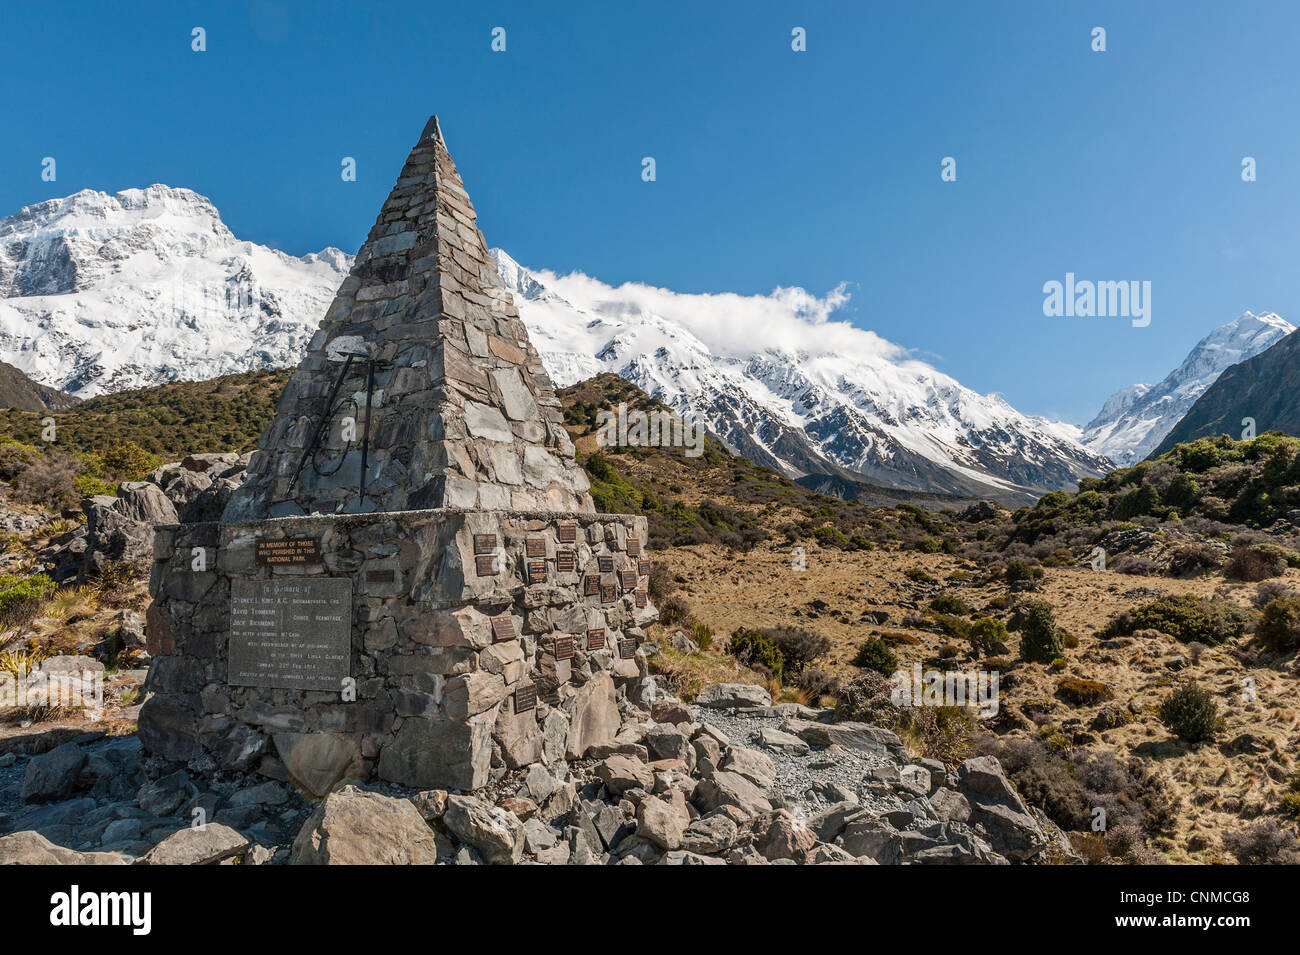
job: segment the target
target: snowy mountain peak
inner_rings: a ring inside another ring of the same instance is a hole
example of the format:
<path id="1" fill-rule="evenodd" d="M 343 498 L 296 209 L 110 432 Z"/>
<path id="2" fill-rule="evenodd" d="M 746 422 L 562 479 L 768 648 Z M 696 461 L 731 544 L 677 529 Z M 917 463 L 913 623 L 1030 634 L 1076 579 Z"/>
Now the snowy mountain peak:
<path id="1" fill-rule="evenodd" d="M 1227 368 L 1256 355 L 1296 329 L 1274 312 L 1258 314 L 1246 311 L 1236 319 L 1216 328 L 1198 342 L 1179 366 L 1156 385 L 1132 385 L 1117 392 L 1108 399 L 1098 414 L 1084 429 L 1083 443 L 1094 451 L 1105 455 L 1121 466 L 1130 466 L 1148 456 L 1174 428 L 1195 402 Z"/>

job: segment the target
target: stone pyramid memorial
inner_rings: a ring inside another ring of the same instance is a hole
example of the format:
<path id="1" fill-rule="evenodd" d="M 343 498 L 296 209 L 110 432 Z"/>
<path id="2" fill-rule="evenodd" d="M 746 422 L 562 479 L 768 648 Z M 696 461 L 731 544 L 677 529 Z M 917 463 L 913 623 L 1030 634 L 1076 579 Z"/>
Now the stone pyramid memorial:
<path id="1" fill-rule="evenodd" d="M 576 757 L 614 741 L 621 695 L 639 697 L 646 677 L 642 629 L 657 617 L 649 598 L 645 518 L 596 513 L 550 381 L 498 276 L 435 117 L 430 118 L 350 273 L 280 399 L 275 416 L 220 522 L 163 526 L 156 531 L 147 633 L 154 656 L 138 728 L 153 771 L 226 778 L 246 774 L 288 779 L 313 796 L 344 780 L 382 779 L 410 787 L 473 790 L 509 770 Z"/>

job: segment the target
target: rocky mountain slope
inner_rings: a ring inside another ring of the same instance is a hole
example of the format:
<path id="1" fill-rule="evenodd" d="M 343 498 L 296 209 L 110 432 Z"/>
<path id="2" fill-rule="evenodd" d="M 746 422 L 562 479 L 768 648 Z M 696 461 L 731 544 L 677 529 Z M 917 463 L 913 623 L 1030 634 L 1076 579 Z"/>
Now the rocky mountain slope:
<path id="1" fill-rule="evenodd" d="M 31 412 L 61 411 L 71 407 L 76 403 L 76 399 L 65 393 L 33 381 L 18 369 L 4 362 L 0 362 L 0 407 Z"/>
<path id="2" fill-rule="evenodd" d="M 1168 447 L 1164 440 L 1202 394 L 1230 367 L 1264 351 L 1295 329 L 1293 325 L 1271 312 L 1256 315 L 1246 311 L 1235 320 L 1217 328 L 1199 342 L 1180 365 L 1156 385 L 1136 384 L 1117 392 L 1107 400 L 1095 418 L 1085 427 L 1082 440 L 1089 448 L 1108 457 L 1121 467 L 1127 467 L 1148 456 L 1159 446 Z"/>
<path id="3" fill-rule="evenodd" d="M 0 356 L 40 383 L 82 397 L 182 379 L 200 380 L 234 372 L 295 364 L 351 264 L 351 256 L 332 248 L 299 258 L 234 237 L 210 200 L 189 190 L 154 185 L 110 194 L 88 190 L 28 207 L 0 221 Z"/>
<path id="4" fill-rule="evenodd" d="M 1257 433 L 1274 430 L 1300 436 L 1300 337 L 1293 333 L 1286 336 L 1261 353 L 1227 369 L 1200 397 L 1154 452 L 1161 455 L 1179 443 L 1222 434 L 1240 436 L 1245 418 L 1253 418 Z"/>

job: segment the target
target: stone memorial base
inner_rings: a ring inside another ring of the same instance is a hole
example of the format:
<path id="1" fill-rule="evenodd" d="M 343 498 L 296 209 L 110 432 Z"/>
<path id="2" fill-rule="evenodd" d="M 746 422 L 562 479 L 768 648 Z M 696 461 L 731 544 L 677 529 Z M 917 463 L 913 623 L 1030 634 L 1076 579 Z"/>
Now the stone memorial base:
<path id="1" fill-rule="evenodd" d="M 595 745 L 610 743 L 620 723 L 616 697 L 646 678 L 645 657 L 635 648 L 657 613 L 647 597 L 646 519 L 627 515 L 439 509 L 376 514 L 291 517 L 244 523 L 203 523 L 160 527 L 156 533 L 147 632 L 153 661 L 138 726 L 142 744 L 164 764 L 182 763 L 201 775 L 254 772 L 286 777 L 317 796 L 342 779 L 381 779 L 416 788 L 476 789 L 486 784 L 494 767 L 515 768 L 581 756 Z"/>

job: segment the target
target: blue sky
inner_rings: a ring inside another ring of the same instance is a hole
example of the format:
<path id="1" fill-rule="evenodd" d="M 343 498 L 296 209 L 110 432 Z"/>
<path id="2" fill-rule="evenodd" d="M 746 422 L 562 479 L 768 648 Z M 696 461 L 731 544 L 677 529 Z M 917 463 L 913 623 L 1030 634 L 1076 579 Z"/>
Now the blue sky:
<path id="1" fill-rule="evenodd" d="M 0 99 L 7 105 L 0 148 L 0 215 L 86 187 L 112 191 L 159 181 L 208 194 L 237 236 L 301 254 L 329 244 L 356 251 L 429 113 L 438 113 L 489 240 L 529 267 L 584 271 L 611 284 L 636 280 L 687 292 L 763 293 L 794 284 L 821 295 L 845 282 L 853 297 L 841 315 L 906 347 L 976 390 L 1001 392 L 1018 409 L 1084 423 L 1116 387 L 1164 376 L 1207 331 L 1246 310 L 1273 310 L 1299 325 L 1300 214 L 1300 5 L 1281 3 L 906 3 L 425 3 L 4 4 L 0 37 Z M 1069 272 L 1082 278 L 1152 282 L 1152 324 L 1136 329 L 1124 318 L 1044 318 L 1042 284 Z M 358 182 L 340 180 L 341 157 L 357 158 Z M 957 158 L 957 182 L 940 182 L 940 159 Z M 191 27 L 206 28 L 208 52 L 190 51 Z M 1242 157 L 1256 157 L 1259 181 L 1241 182 Z M 57 158 L 58 182 L 41 182 L 42 157 Z M 656 157 L 657 182 L 641 181 L 641 157 Z M 792 27 L 807 29 L 807 53 L 790 50 Z M 1107 52 L 1090 50 L 1092 27 L 1107 29 Z M 494 26 L 506 27 L 507 52 L 490 51 Z"/>

